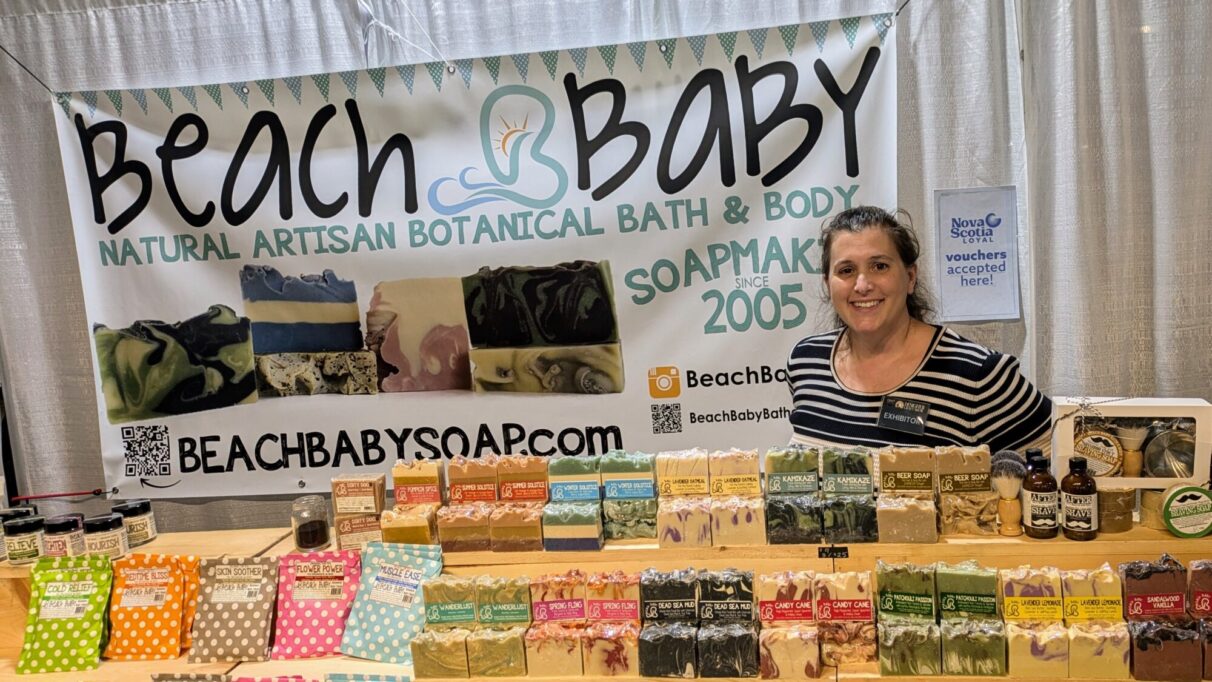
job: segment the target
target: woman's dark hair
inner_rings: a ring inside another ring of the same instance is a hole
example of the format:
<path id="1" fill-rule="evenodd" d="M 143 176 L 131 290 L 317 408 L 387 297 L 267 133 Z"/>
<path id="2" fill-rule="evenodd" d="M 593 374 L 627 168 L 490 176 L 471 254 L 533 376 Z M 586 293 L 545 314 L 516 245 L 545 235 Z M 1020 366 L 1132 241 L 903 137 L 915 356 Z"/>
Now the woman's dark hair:
<path id="1" fill-rule="evenodd" d="M 822 250 L 822 270 L 824 281 L 823 299 L 826 303 L 830 302 L 828 287 L 832 247 L 835 236 L 840 232 L 855 233 L 873 227 L 882 229 L 891 239 L 903 264 L 907 267 L 916 264 L 920 255 L 920 246 L 908 212 L 901 210 L 893 214 L 874 206 L 857 206 L 841 212 L 828 221 L 823 228 L 819 240 Z M 923 322 L 935 312 L 929 295 L 919 277 L 913 291 L 908 294 L 906 304 L 910 317 Z M 845 325 L 835 311 L 834 320 L 836 328 Z M 904 221 L 897 219 L 900 214 L 904 215 Z"/>

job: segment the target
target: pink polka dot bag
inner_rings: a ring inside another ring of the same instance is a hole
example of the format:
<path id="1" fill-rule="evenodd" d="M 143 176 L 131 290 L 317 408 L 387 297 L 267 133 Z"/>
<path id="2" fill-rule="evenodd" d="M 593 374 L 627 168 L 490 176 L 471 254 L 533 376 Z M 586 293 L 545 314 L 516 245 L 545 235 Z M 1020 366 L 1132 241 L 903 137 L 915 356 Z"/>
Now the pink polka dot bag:
<path id="1" fill-rule="evenodd" d="M 325 656 L 337 653 L 351 608 L 358 589 L 361 567 L 360 553 L 354 550 L 285 555 L 280 561 L 276 627 L 271 659 L 295 659 Z"/>

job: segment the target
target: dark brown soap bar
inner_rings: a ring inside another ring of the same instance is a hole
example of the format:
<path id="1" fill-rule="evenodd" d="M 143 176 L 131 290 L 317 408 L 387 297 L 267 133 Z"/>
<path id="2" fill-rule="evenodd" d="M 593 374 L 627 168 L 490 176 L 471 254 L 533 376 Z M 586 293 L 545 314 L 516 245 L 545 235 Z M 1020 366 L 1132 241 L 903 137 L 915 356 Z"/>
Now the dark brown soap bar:
<path id="1" fill-rule="evenodd" d="M 1124 591 L 1124 613 L 1129 621 L 1137 620 L 1142 621 L 1186 618 L 1187 572 L 1184 566 L 1172 556 L 1164 553 L 1157 562 L 1139 561 L 1121 563 L 1119 567 Z"/>
<path id="2" fill-rule="evenodd" d="M 696 677 L 696 650 L 697 630 L 694 626 L 680 623 L 646 625 L 641 632 L 639 641 L 640 675 L 646 677 L 691 678 Z"/>
<path id="3" fill-rule="evenodd" d="M 1205 618 L 1212 617 L 1212 560 L 1194 560 L 1189 565 L 1189 583 L 1188 606 L 1192 615 L 1198 618 Z"/>
<path id="4" fill-rule="evenodd" d="M 642 617 L 644 623 L 679 622 L 698 624 L 698 573 L 693 569 L 687 569 L 664 572 L 653 569 L 647 569 L 642 573 L 640 586 Z"/>
<path id="5" fill-rule="evenodd" d="M 1205 619 L 1200 622 L 1200 630 L 1202 639 L 1203 657 L 1203 680 L 1212 680 L 1212 619 Z"/>
<path id="6" fill-rule="evenodd" d="M 732 623 L 723 625 L 705 625 L 699 629 L 697 650 L 700 678 L 716 678 L 757 677 L 759 673 L 757 630 L 752 626 Z"/>
<path id="7" fill-rule="evenodd" d="M 1133 651 L 1131 672 L 1134 679 L 1161 682 L 1193 682 L 1201 679 L 1203 674 L 1203 640 L 1198 622 L 1181 620 L 1158 620 L 1130 622 L 1129 626 L 1132 638 Z"/>
<path id="8" fill-rule="evenodd" d="M 732 622 L 749 623 L 755 620 L 754 613 L 753 572 L 730 568 L 718 571 L 705 571 L 698 574 L 698 607 L 699 619 L 702 624 Z"/>

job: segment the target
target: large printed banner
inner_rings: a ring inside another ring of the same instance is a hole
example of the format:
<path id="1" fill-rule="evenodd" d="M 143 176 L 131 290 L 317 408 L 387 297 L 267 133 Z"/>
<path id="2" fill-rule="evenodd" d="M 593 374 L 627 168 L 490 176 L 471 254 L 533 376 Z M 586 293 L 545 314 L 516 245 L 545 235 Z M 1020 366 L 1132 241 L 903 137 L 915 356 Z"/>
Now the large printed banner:
<path id="1" fill-rule="evenodd" d="M 819 230 L 827 216 L 861 202 L 893 207 L 896 195 L 896 63 L 890 14 L 706 36 L 238 83 L 58 94 L 55 111 L 94 352 L 101 445 L 107 482 L 124 496 L 225 496 L 323 491 L 337 472 L 387 472 L 395 459 L 437 459 L 494 452 L 580 455 L 615 449 L 760 448 L 788 441 L 789 404 L 784 361 L 795 341 L 829 325 L 821 294 Z"/>

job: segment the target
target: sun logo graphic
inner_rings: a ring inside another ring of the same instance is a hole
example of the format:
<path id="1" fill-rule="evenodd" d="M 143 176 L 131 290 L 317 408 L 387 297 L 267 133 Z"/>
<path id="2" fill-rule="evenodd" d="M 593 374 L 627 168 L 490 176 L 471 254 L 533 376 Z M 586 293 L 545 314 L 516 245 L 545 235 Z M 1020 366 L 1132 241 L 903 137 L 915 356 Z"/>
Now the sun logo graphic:
<path id="1" fill-rule="evenodd" d="M 543 151 L 554 129 L 555 109 L 549 97 L 535 88 L 523 85 L 510 85 L 497 88 L 485 99 L 480 112 L 480 143 L 486 169 L 491 179 L 483 178 L 483 171 L 475 166 L 464 167 L 458 175 L 438 178 L 429 186 L 428 199 L 432 209 L 443 215 L 454 215 L 476 206 L 492 202 L 509 201 L 530 209 L 549 209 L 563 199 L 568 187 L 568 174 L 561 164 Z M 532 129 L 531 112 L 536 108 L 542 112 L 541 120 Z"/>

